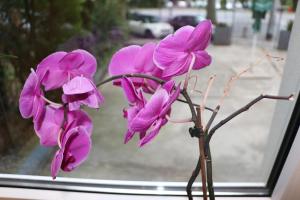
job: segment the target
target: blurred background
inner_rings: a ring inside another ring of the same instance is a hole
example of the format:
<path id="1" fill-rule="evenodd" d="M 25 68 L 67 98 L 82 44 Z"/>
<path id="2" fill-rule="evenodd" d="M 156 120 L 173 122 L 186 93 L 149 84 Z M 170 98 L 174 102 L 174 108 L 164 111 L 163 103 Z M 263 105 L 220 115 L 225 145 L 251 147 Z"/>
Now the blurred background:
<path id="1" fill-rule="evenodd" d="M 284 68 L 290 34 L 292 29 L 297 4 L 297 0 L 144 0 L 14 0 L 1 0 L 0 6 L 0 173 L 5 174 L 50 175 L 50 164 L 56 148 L 41 147 L 33 129 L 31 120 L 22 119 L 18 110 L 18 99 L 23 84 L 30 72 L 42 59 L 52 52 L 60 50 L 69 51 L 79 48 L 87 50 L 97 58 L 98 68 L 94 81 L 98 82 L 107 76 L 107 67 L 113 52 L 124 46 L 134 44 L 142 45 L 151 41 L 156 42 L 185 25 L 196 25 L 203 20 L 210 19 L 213 23 L 213 39 L 208 51 L 213 58 L 211 66 L 193 73 L 199 77 L 195 88 L 203 91 L 210 75 L 216 74 L 217 78 L 209 97 L 208 105 L 214 107 L 222 94 L 224 85 L 232 75 L 251 65 L 256 66 L 236 83 L 221 109 L 217 122 L 262 93 L 278 94 Z M 72 173 L 60 173 L 60 176 L 83 178 L 154 181 L 187 181 L 197 161 L 198 152 L 197 141 L 189 137 L 188 128 L 193 124 L 167 124 L 155 140 L 141 149 L 137 148 L 137 137 L 127 145 L 123 145 L 123 136 L 126 130 L 126 122 L 122 116 L 122 109 L 127 106 L 121 90 L 108 84 L 100 88 L 106 99 L 106 104 L 98 111 L 86 110 L 94 117 L 93 148 L 88 160 Z M 222 182 L 266 183 L 283 137 L 283 132 L 276 134 L 272 131 L 273 118 L 276 102 L 272 101 L 264 101 L 219 130 L 212 142 L 212 151 L 215 181 Z M 188 108 L 184 104 L 176 103 L 172 111 L 172 118 L 181 119 L 189 116 Z M 200 102 L 200 96 L 193 92 L 192 97 L 195 102 Z M 293 91 L 287 91 L 283 95 L 288 95 Z M 178 81 L 184 78 L 179 76 Z"/>

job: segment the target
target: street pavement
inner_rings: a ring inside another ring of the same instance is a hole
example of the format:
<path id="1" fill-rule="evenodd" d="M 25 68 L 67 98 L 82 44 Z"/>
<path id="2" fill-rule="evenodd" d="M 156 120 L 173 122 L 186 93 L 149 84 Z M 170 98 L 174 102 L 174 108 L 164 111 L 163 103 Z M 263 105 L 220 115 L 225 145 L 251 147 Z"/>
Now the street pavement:
<path id="1" fill-rule="evenodd" d="M 126 130 L 126 121 L 122 115 L 122 109 L 128 105 L 120 88 L 108 84 L 99 88 L 107 100 L 100 111 L 88 110 L 94 119 L 93 146 L 91 154 L 85 163 L 72 173 L 61 173 L 60 176 L 87 178 L 128 180 L 167 181 L 187 181 L 197 161 L 198 149 L 197 139 L 189 137 L 188 129 L 192 124 L 177 124 L 169 123 L 163 127 L 158 136 L 150 143 L 142 148 L 138 148 L 138 138 L 136 137 L 127 144 L 123 144 L 123 137 Z M 286 52 L 274 50 L 271 43 L 261 41 L 254 51 L 250 46 L 238 41 L 234 44 L 229 46 L 210 46 L 207 51 L 214 57 L 211 66 L 192 73 L 199 77 L 195 88 L 203 91 L 206 87 L 209 76 L 216 75 L 216 79 L 209 95 L 208 106 L 213 107 L 217 104 L 222 94 L 224 85 L 235 72 L 243 70 L 250 64 L 262 59 L 261 63 L 253 68 L 246 76 L 235 83 L 229 96 L 225 101 L 216 119 L 216 123 L 262 93 L 277 94 L 281 78 L 284 62 L 266 59 L 266 52 L 271 55 L 285 58 Z M 264 100 L 217 131 L 212 140 L 212 149 L 214 180 L 218 182 L 266 182 L 271 164 L 264 162 L 264 152 L 272 150 L 275 154 L 276 150 L 266 146 L 267 141 L 271 138 L 269 131 L 276 101 Z M 173 105 L 171 118 L 181 119 L 190 117 L 189 109 L 185 104 L 178 102 Z M 197 93 L 192 93 L 192 98 L 195 103 L 200 103 L 201 99 Z M 150 41 L 146 40 L 133 38 L 129 43 L 141 43 Z M 39 172 L 44 175 L 49 175 L 49 165 Z M 205 111 L 206 121 L 211 113 Z M 185 77 L 179 77 L 176 81 L 182 81 Z"/>

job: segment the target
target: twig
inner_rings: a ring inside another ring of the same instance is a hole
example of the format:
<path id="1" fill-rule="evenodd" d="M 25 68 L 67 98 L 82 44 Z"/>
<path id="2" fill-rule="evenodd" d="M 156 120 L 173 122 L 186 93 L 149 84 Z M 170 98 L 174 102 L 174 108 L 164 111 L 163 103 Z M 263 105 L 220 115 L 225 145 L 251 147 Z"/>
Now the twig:
<path id="1" fill-rule="evenodd" d="M 263 58 L 262 58 L 260 59 L 256 62 L 257 63 L 252 64 L 237 74 L 231 77 L 227 83 L 224 88 L 223 95 L 220 100 L 218 105 L 222 105 L 225 98 L 227 97 L 234 82 L 239 79 L 242 75 L 249 71 L 249 70 L 255 66 L 256 66 L 262 62 Z"/>
<path id="2" fill-rule="evenodd" d="M 209 195 L 210 200 L 215 200 L 214 188 L 213 185 L 212 168 L 212 161 L 210 149 L 209 145 L 208 144 L 207 156 L 206 160 L 207 172 L 207 179 Z"/>
<path id="3" fill-rule="evenodd" d="M 196 108 L 197 114 L 197 119 L 195 124 L 196 128 L 200 131 L 199 135 L 200 135 L 198 140 L 199 146 L 200 157 L 201 167 L 201 174 L 202 186 L 203 196 L 203 200 L 207 200 L 207 196 L 206 175 L 205 156 L 205 152 L 204 150 L 205 146 L 204 135 L 203 128 L 201 122 L 201 111 L 200 107 L 198 107 Z"/>
<path id="4" fill-rule="evenodd" d="M 195 89 L 198 81 L 198 76 L 197 75 L 193 75 L 189 77 L 189 81 L 193 78 L 195 78 L 195 83 L 194 81 L 193 89 L 189 91 L 191 91 L 191 95 L 194 91 L 196 92 L 200 94 L 201 94 L 203 93 L 199 90 L 197 90 Z"/>
<path id="5" fill-rule="evenodd" d="M 210 127 L 214 120 L 220 108 L 219 104 L 213 111 L 213 113 L 210 118 L 204 130 L 204 132 L 205 132 L 210 129 Z"/>
<path id="6" fill-rule="evenodd" d="M 210 111 L 212 112 L 215 110 L 209 107 L 205 106 L 205 109 Z M 179 99 L 178 97 L 177 101 L 185 103 L 187 103 L 187 101 L 182 99 Z M 192 105 L 196 107 L 200 107 L 200 105 L 198 104 L 192 103 Z"/>
<path id="7" fill-rule="evenodd" d="M 204 110 L 206 103 L 209 92 L 213 83 L 215 79 L 216 75 L 212 76 L 209 79 L 207 87 L 203 97 L 203 99 L 200 105 L 202 115 L 203 115 L 204 114 Z M 201 117 L 202 121 L 203 122 L 201 122 L 204 129 L 205 129 L 205 126 L 203 120 L 204 119 L 203 116 Z"/>
<path id="8" fill-rule="evenodd" d="M 200 155 L 196 166 L 189 180 L 187 185 L 186 190 L 189 200 L 193 200 L 192 191 L 192 186 L 200 172 L 201 166 L 201 162 Z"/>
<path id="9" fill-rule="evenodd" d="M 181 92 L 181 93 L 185 98 L 187 102 L 187 103 L 189 106 L 192 116 L 192 120 L 196 125 L 197 121 L 197 116 L 193 103 L 190 98 L 186 90 L 187 89 L 183 89 Z"/>
<path id="10" fill-rule="evenodd" d="M 229 121 L 240 114 L 246 111 L 252 106 L 261 100 L 266 98 L 267 99 L 287 100 L 293 100 L 293 94 L 292 94 L 288 96 L 283 96 L 265 95 L 261 95 L 254 99 L 250 102 L 241 108 L 234 112 L 230 115 L 224 119 L 222 120 L 217 124 L 210 130 L 208 135 L 207 135 L 205 147 L 206 150 L 204 151 L 206 152 L 208 151 L 209 143 L 215 131 L 221 127 Z"/>

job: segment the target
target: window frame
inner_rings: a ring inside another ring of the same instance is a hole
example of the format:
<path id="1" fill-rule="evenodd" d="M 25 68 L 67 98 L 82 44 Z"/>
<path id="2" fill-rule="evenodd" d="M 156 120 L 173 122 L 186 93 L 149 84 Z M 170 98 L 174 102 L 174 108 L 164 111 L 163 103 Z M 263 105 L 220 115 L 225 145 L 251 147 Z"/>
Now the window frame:
<path id="1" fill-rule="evenodd" d="M 0 174 L 0 187 L 28 188 L 29 189 L 40 189 L 64 191 L 78 192 L 99 193 L 114 194 L 137 195 L 180 196 L 186 196 L 185 186 L 186 188 L 186 182 L 162 182 L 140 181 L 101 180 L 73 178 L 67 178 L 63 177 L 53 181 L 51 177 L 45 176 L 15 175 L 17 174 Z M 298 96 L 288 123 L 283 140 L 280 147 L 268 180 L 266 184 L 258 183 L 215 183 L 215 194 L 219 197 L 271 197 L 289 153 L 299 127 L 300 115 L 300 96 Z M 196 196 L 202 196 L 201 187 L 201 183 L 195 183 L 193 187 L 194 192 L 192 193 Z"/>

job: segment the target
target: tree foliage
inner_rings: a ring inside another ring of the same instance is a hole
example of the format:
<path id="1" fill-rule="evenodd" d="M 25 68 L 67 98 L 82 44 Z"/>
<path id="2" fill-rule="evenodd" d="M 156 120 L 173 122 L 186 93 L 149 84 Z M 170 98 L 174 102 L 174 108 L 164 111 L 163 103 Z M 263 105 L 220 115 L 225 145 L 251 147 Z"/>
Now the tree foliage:
<path id="1" fill-rule="evenodd" d="M 164 0 L 130 0 L 128 1 L 129 5 L 129 6 L 134 7 L 151 8 L 159 7 L 163 6 L 164 2 Z"/>

